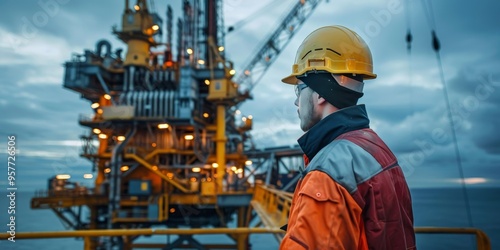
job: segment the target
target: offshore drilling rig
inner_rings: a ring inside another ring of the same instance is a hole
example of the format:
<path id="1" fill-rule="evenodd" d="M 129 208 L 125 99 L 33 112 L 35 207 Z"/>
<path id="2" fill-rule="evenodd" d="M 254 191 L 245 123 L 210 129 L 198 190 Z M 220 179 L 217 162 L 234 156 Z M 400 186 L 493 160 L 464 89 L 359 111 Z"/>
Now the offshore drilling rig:
<path id="1" fill-rule="evenodd" d="M 82 136 L 83 146 L 81 155 L 92 162 L 94 174 L 89 176 L 95 180 L 93 189 L 72 184 L 68 175 L 58 175 L 48 181 L 48 191 L 39 193 L 32 200 L 32 208 L 50 208 L 69 227 L 76 230 L 103 229 L 135 229 L 156 227 L 225 228 L 235 219 L 237 228 L 248 228 L 253 217 L 269 217 L 252 204 L 258 185 L 249 179 L 258 179 L 257 174 L 260 166 L 262 184 L 284 190 L 291 189 L 281 177 L 280 165 L 288 171 L 297 170 L 301 163 L 301 151 L 297 148 L 281 148 L 258 150 L 251 143 L 252 116 L 243 116 L 236 108 L 252 96 L 249 92 L 321 0 L 298 1 L 241 72 L 237 75 L 232 62 L 225 57 L 222 0 L 183 0 L 182 17 L 177 20 L 177 38 L 175 50 L 172 41 L 174 29 L 172 7 L 167 8 L 165 24 L 158 14 L 150 12 L 146 0 L 138 0 L 133 6 L 126 0 L 121 29 L 113 28 L 113 33 L 128 46 L 124 56 L 122 49 L 112 50 L 111 44 L 104 40 L 98 41 L 94 51 L 86 50 L 65 63 L 64 87 L 77 92 L 90 103 L 94 113 L 90 116 L 80 116 L 79 123 L 88 129 L 88 133 Z M 85 237 L 85 249 L 131 249 L 137 236 Z M 188 246 L 206 250 L 192 235 L 180 235 L 175 242 L 164 245 L 163 249 Z M 235 239 L 237 249 L 248 249 L 248 233 L 242 237 L 224 233 Z M 88 210 L 89 218 L 84 218 L 82 207 Z M 156 47 L 164 48 L 160 52 L 151 50 Z M 161 43 L 165 33 L 166 41 Z"/>

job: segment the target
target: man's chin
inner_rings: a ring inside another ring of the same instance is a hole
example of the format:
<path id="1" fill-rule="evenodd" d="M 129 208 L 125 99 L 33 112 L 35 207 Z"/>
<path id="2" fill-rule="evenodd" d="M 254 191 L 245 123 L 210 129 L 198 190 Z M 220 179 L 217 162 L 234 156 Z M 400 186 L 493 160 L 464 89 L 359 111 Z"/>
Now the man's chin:
<path id="1" fill-rule="evenodd" d="M 302 131 L 305 132 L 306 132 L 311 128 L 309 126 L 303 125 L 301 124 L 300 126 Z"/>

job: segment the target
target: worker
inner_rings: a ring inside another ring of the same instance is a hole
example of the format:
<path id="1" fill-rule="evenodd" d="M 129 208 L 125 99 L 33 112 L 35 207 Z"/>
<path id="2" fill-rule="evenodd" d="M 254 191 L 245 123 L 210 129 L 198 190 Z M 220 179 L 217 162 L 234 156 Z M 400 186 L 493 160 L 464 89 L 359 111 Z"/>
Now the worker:
<path id="1" fill-rule="evenodd" d="M 282 79 L 284 83 L 295 85 L 296 101 L 301 129 L 306 133 L 297 140 L 304 153 L 305 168 L 295 190 L 290 210 L 288 224 L 282 228 L 287 231 L 279 248 L 283 250 L 307 249 L 312 250 L 339 249 L 416 249 L 411 197 L 403 172 L 395 156 L 377 134 L 369 128 L 369 121 L 364 105 L 357 105 L 358 99 L 363 96 L 363 88 L 364 80 L 377 78 L 373 71 L 371 51 L 361 37 L 351 30 L 342 26 L 326 26 L 313 31 L 302 43 L 297 52 L 291 75 Z"/>

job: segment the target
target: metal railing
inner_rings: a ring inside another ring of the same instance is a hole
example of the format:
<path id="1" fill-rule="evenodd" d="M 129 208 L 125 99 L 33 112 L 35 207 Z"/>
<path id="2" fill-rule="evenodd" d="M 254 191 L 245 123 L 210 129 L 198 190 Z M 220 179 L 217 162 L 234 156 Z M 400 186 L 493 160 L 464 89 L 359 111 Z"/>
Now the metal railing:
<path id="1" fill-rule="evenodd" d="M 265 221 L 262 222 L 269 227 L 274 227 L 278 228 L 286 224 L 292 200 L 292 194 L 290 193 L 274 189 L 261 185 L 256 185 L 254 193 L 254 197 L 252 202 L 252 206 L 256 209 L 263 209 L 265 211 L 257 211 L 259 214 Z M 260 204 L 260 208 L 255 207 Z"/>
<path id="2" fill-rule="evenodd" d="M 89 195 L 93 195 L 95 190 L 93 189 L 95 188 L 88 188 L 84 186 L 79 186 L 81 187 L 73 188 L 63 188 L 59 190 L 36 190 L 33 198 L 38 198 L 57 197 L 75 197 Z"/>
<path id="3" fill-rule="evenodd" d="M 7 233 L 0 233 L 0 240 L 6 240 L 10 237 L 15 240 L 28 239 L 66 238 L 80 237 L 84 239 L 84 250 L 93 250 L 97 249 L 97 238 L 106 237 L 121 237 L 126 239 L 123 249 L 144 248 L 153 248 L 151 247 L 162 248 L 168 246 L 167 243 L 158 244 L 152 243 L 139 243 L 133 244 L 132 237 L 150 235 L 178 235 L 180 239 L 182 236 L 207 235 L 226 235 L 231 234 L 235 236 L 236 240 L 236 245 L 231 246 L 229 249 L 236 249 L 241 250 L 248 249 L 246 245 L 246 240 L 250 234 L 277 233 L 283 230 L 276 228 L 254 228 L 239 227 L 235 228 L 201 228 L 181 229 L 169 228 L 165 229 L 157 228 L 133 229 L 111 229 L 89 230 L 60 231 L 44 232 L 16 232 L 15 237 Z M 220 249 L 222 245 L 218 244 L 216 248 Z M 227 249 L 227 247 L 222 247 Z"/>
<path id="4" fill-rule="evenodd" d="M 491 250 L 491 245 L 490 240 L 486 233 L 479 229 L 475 228 L 459 228 L 439 227 L 415 227 L 415 232 L 422 234 L 467 234 L 476 236 L 476 242 L 477 250 Z"/>

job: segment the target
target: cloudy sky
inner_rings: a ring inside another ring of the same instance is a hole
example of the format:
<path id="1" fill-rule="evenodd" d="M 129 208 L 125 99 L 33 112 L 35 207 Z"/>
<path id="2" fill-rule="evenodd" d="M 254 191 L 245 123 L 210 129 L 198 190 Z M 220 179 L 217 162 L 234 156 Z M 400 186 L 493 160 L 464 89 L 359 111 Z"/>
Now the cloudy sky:
<path id="1" fill-rule="evenodd" d="M 420 0 L 383 0 L 359 1 L 338 0 L 321 3 L 254 89 L 254 100 L 246 102 L 241 108 L 244 114 L 255 116 L 253 136 L 258 147 L 293 145 L 302 133 L 299 128 L 292 87 L 280 83 L 280 79 L 290 72 L 297 48 L 305 37 L 316 28 L 332 24 L 340 24 L 351 28 L 360 34 L 371 48 L 378 78 L 367 82 L 361 103 L 366 103 L 372 126 L 399 157 L 411 187 L 434 187 L 459 185 L 459 173 L 436 55 L 431 46 L 430 27 L 435 27 L 442 46 L 441 54 L 444 76 L 448 89 L 463 171 L 471 186 L 500 186 L 500 150 L 499 137 L 494 128 L 500 125 L 500 94 L 500 31 L 498 27 L 500 2 L 491 0 L 468 1 L 447 0 L 433 1 L 434 21 L 428 21 Z M 79 136 L 86 130 L 78 125 L 78 114 L 91 114 L 89 103 L 81 99 L 78 94 L 62 88 L 63 64 L 74 53 L 82 53 L 84 49 L 93 49 L 97 40 L 106 39 L 112 42 L 114 48 L 125 46 L 111 35 L 111 26 L 119 24 L 123 8 L 123 1 L 96 1 L 55 0 L 23 1 L 6 0 L 0 2 L 0 69 L 0 137 L 2 161 L 7 162 L 6 148 L 8 135 L 16 135 L 17 155 L 16 162 L 18 187 L 28 191 L 46 188 L 46 178 L 59 173 L 69 173 L 77 178 L 90 170 L 90 163 L 78 157 L 80 146 Z M 225 0 L 225 25 L 231 25 L 260 9 L 253 21 L 228 36 L 226 40 L 227 55 L 235 64 L 237 69 L 242 67 L 256 48 L 295 1 L 289 0 L 271 4 L 264 10 L 269 1 Z M 164 17 L 167 2 L 173 4 L 176 19 L 180 14 L 178 1 L 155 1 L 156 10 Z M 405 39 L 408 21 L 414 37 L 411 58 L 407 53 Z M 0 171 L 0 186 L 6 186 L 6 171 Z"/>

